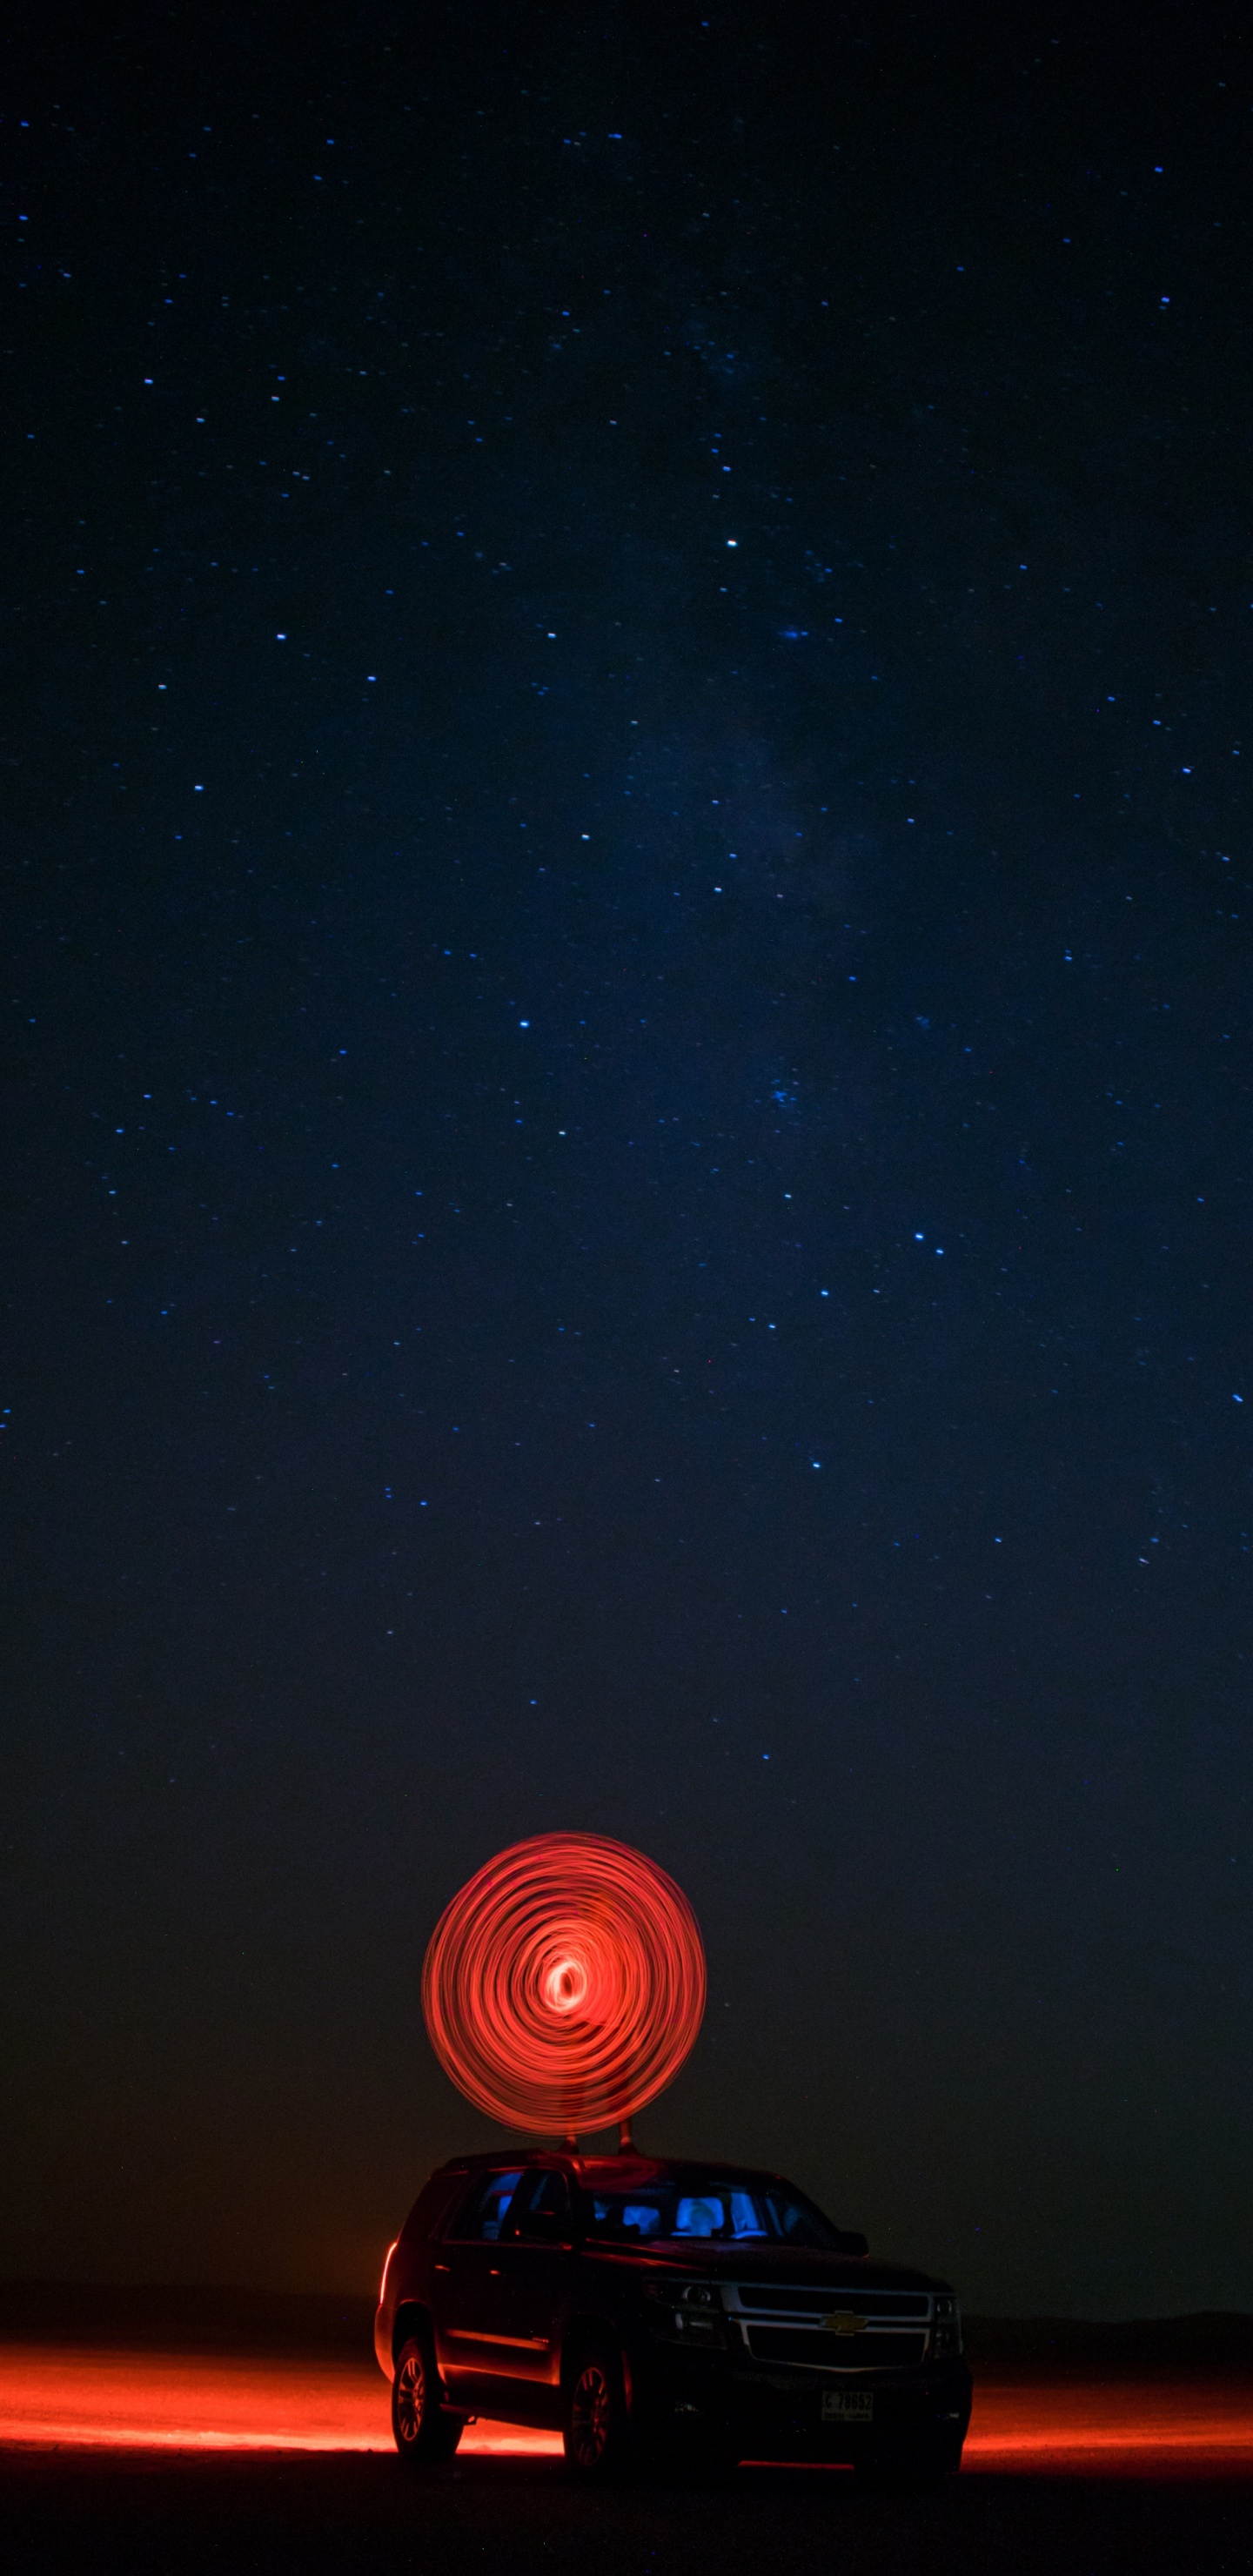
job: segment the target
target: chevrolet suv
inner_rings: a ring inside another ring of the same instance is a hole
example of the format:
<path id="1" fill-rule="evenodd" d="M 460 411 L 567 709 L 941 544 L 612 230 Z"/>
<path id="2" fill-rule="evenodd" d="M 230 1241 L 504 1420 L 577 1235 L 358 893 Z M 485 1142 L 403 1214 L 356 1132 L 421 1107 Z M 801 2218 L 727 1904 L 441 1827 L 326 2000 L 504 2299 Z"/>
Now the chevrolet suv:
<path id="1" fill-rule="evenodd" d="M 949 2286 L 923 2272 L 869 2258 L 865 2238 L 837 2227 L 780 2175 L 716 2164 L 515 2149 L 449 2161 L 427 2182 L 386 2262 L 375 2326 L 376 2357 L 392 2388 L 392 2425 L 400 2457 L 412 2463 L 450 2458 L 474 2417 L 561 2429 L 570 2471 L 587 2480 L 684 2452 L 729 2464 L 749 2457 L 850 2462 L 867 2483 L 925 2486 L 958 2468 L 972 2404 L 957 2299 Z"/>

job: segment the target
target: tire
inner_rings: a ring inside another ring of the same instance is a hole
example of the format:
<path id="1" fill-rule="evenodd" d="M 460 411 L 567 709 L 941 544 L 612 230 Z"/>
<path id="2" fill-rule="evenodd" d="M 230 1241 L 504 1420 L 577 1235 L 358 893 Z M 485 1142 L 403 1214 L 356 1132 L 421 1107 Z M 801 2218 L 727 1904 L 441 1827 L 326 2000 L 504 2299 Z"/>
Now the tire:
<path id="1" fill-rule="evenodd" d="M 741 2444 L 729 2431 L 710 2429 L 688 2442 L 678 2451 L 675 2468 L 684 2485 L 698 2489 L 722 2489 L 733 2480 L 740 2465 Z"/>
<path id="2" fill-rule="evenodd" d="M 728 2431 L 714 2436 L 698 2453 L 698 2472 L 706 2482 L 716 2486 L 725 2485 L 735 2477 L 740 2465 L 742 2450 L 741 2441 Z"/>
<path id="3" fill-rule="evenodd" d="M 392 2428 L 398 2454 L 409 2465 L 450 2460 L 458 2446 L 463 2428 L 462 2419 L 444 2412 L 441 2402 L 441 2389 L 428 2337 L 416 2334 L 405 2341 L 396 2359 L 392 2389 Z"/>
<path id="4" fill-rule="evenodd" d="M 620 2356 L 607 2340 L 580 2346 L 566 2380 L 563 2431 L 565 2458 L 571 2474 L 583 2483 L 603 2483 L 623 2473 L 630 2463 L 631 2447 Z"/>
<path id="5" fill-rule="evenodd" d="M 949 2463 L 930 2446 L 916 2451 L 866 2456 L 857 2462 L 855 2472 L 859 2485 L 865 2490 L 882 2494 L 917 2495 L 932 2492 L 938 2488 L 949 2470 Z"/>

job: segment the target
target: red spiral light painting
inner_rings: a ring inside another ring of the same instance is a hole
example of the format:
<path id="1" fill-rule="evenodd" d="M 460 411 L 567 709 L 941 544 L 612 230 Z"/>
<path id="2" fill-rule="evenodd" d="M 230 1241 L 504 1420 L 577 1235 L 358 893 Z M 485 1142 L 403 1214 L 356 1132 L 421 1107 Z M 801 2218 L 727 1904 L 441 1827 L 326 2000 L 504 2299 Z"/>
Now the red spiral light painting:
<path id="1" fill-rule="evenodd" d="M 476 2106 L 502 2122 L 528 2131 L 574 2133 L 627 2119 L 673 2080 L 697 2037 L 706 2001 L 706 1970 L 699 1928 L 689 1903 L 668 1874 L 641 1853 L 604 1837 L 567 1833 L 538 1836 L 502 1852 L 478 1871 L 450 1903 L 435 1930 L 424 1961 L 422 2000 L 432 2044 L 446 2072 Z"/>

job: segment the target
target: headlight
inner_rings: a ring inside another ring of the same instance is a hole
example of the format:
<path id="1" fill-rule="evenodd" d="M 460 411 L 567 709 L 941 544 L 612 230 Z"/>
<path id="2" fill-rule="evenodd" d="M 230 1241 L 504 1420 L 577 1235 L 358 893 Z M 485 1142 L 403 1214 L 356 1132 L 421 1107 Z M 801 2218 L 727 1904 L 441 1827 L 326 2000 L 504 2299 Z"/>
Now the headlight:
<path id="1" fill-rule="evenodd" d="M 699 2347 L 721 2346 L 725 2336 L 723 2303 L 719 2286 L 710 2282 L 672 2279 L 653 2279 L 646 2284 L 646 2293 L 655 2310 L 655 2330 L 668 2339 L 678 2338 Z"/>
<path id="2" fill-rule="evenodd" d="M 933 2356 L 939 2358 L 960 2354 L 962 2350 L 960 2309 L 957 2297 L 950 2295 L 938 2295 L 934 2301 L 931 2347 Z"/>
<path id="3" fill-rule="evenodd" d="M 708 2282 L 653 2277 L 644 2283 L 644 2295 L 665 2306 L 678 2309 L 721 2312 L 722 2304 L 720 2292 L 716 2285 Z"/>

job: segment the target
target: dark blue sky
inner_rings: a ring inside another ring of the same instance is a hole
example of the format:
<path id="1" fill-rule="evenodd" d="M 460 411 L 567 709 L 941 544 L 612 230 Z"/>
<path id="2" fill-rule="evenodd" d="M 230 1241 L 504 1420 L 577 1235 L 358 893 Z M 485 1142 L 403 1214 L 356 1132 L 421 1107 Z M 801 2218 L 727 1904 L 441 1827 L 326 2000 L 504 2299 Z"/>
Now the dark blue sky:
<path id="1" fill-rule="evenodd" d="M 5 2128 L 0 2269 L 363 2285 L 431 2159 L 491 2135 L 436 2074 L 420 2025 L 420 1957 L 451 1892 L 497 1846 L 551 1826 L 608 1831 L 655 1854 L 696 1903 L 711 1960 L 707 2030 L 644 2141 L 782 2165 L 877 2247 L 948 2269 L 974 2308 L 1121 2313 L 1253 2305 L 1248 2206 L 1249 868 L 1248 47 L 1146 24 L 1134 64 L 1065 10 L 996 37 L 947 10 L 678 14 L 466 7 L 311 22 L 296 59 L 262 12 L 134 11 L 120 35 L 6 38 L 8 649 L 4 694 L 9 1001 L 3 2049 L 18 2103 Z"/>

